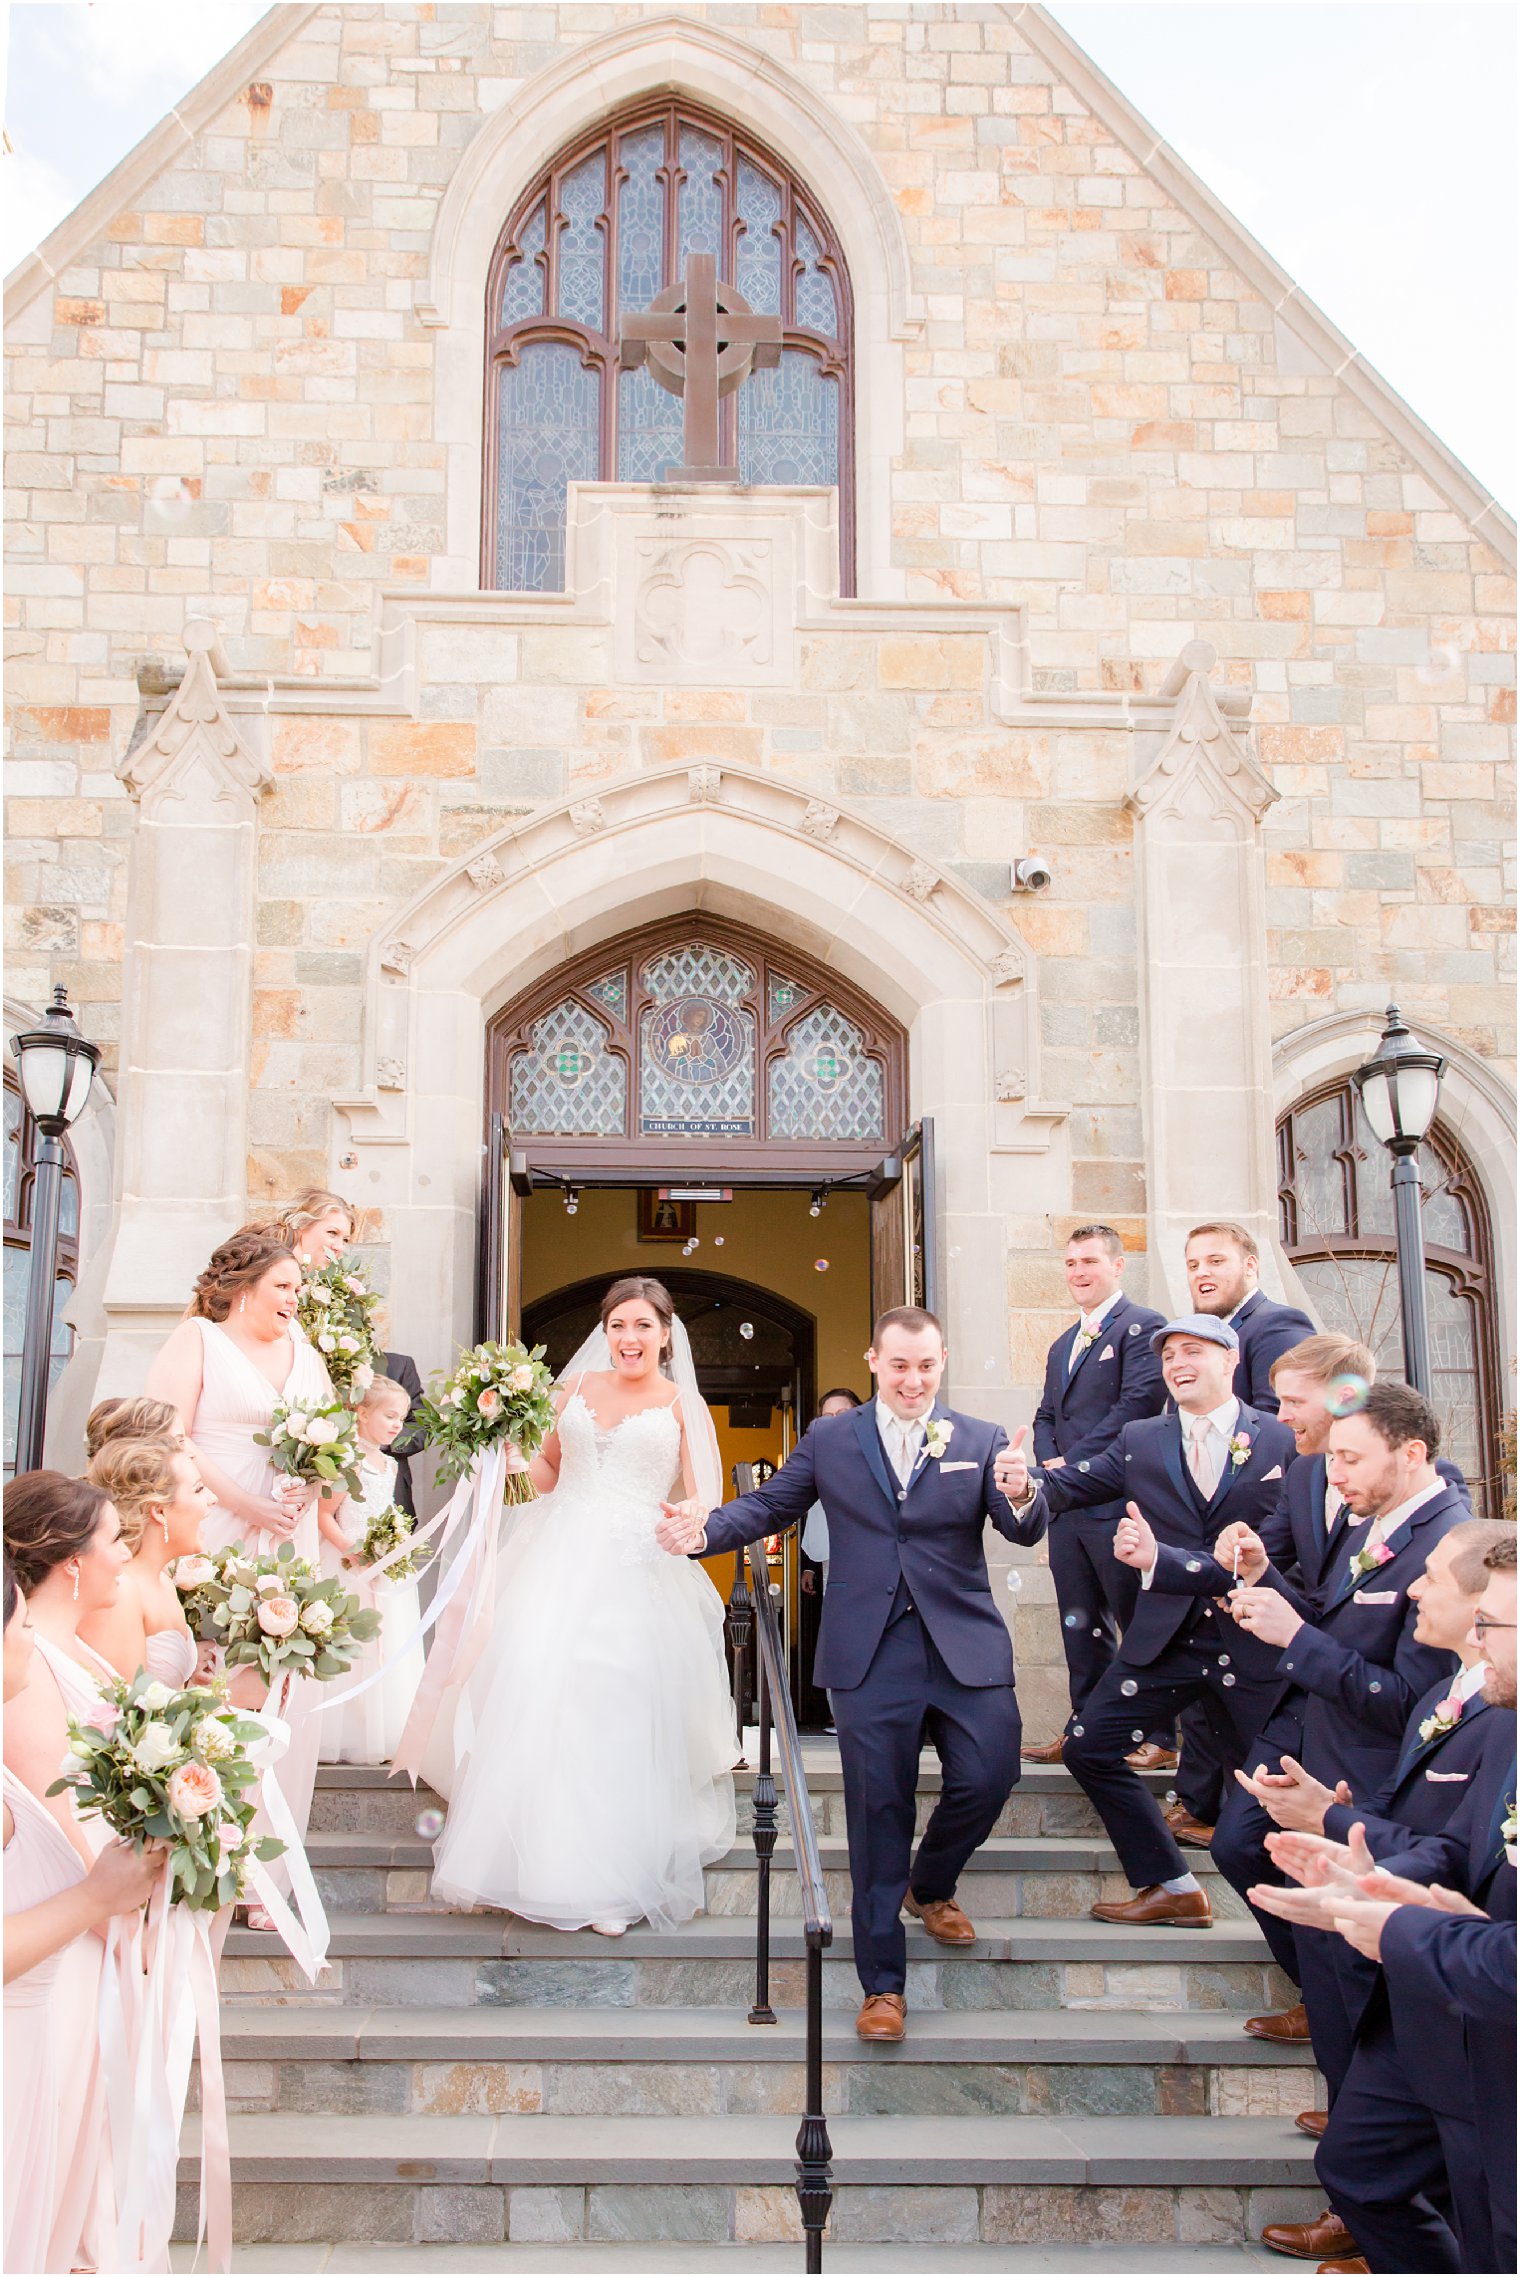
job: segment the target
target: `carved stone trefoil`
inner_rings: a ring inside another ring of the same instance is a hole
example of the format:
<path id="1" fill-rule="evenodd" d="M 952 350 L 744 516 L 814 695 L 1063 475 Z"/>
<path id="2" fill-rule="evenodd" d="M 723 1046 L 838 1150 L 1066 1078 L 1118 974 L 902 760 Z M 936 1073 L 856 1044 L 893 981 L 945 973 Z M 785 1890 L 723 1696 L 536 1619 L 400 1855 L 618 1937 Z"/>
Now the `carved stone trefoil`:
<path id="1" fill-rule="evenodd" d="M 478 855 L 466 864 L 464 873 L 476 890 L 483 893 L 494 890 L 505 883 L 505 874 L 495 855 L 488 851 Z"/>

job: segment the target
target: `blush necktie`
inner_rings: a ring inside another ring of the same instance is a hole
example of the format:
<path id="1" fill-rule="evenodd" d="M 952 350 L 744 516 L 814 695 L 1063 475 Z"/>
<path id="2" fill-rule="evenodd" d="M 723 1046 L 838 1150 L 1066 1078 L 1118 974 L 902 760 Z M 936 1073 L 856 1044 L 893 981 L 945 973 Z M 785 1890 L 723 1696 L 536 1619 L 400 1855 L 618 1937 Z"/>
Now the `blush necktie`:
<path id="1" fill-rule="evenodd" d="M 1210 1445 L 1213 1429 L 1210 1418 L 1203 1416 L 1189 1418 L 1190 1438 L 1188 1453 L 1189 1469 L 1205 1500 L 1211 1499 L 1217 1484 L 1217 1474 Z"/>

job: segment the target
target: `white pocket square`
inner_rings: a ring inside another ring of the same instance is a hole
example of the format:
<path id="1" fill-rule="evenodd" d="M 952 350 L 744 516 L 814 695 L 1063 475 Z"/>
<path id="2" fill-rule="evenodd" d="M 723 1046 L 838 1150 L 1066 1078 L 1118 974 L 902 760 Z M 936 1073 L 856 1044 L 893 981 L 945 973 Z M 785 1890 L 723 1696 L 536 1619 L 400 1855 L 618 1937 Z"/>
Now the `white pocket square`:
<path id="1" fill-rule="evenodd" d="M 1426 1779 L 1433 1782 L 1455 1783 L 1467 1781 L 1471 1776 L 1468 1771 L 1445 1772 L 1427 1769 L 1424 1774 Z"/>
<path id="2" fill-rule="evenodd" d="M 1260 1483 L 1268 1483 L 1273 1480 L 1282 1478 L 1283 1474 L 1282 1465 L 1276 1464 L 1264 1475 Z"/>
<path id="3" fill-rule="evenodd" d="M 1354 1592 L 1353 1602 L 1364 1605 L 1390 1605 L 1399 1601 L 1401 1593 L 1397 1590 L 1377 1591 L 1359 1589 Z"/>
<path id="4" fill-rule="evenodd" d="M 1114 1348 L 1108 1346 L 1100 1355 L 1100 1364 L 1113 1360 L 1115 1356 Z"/>
<path id="5" fill-rule="evenodd" d="M 960 1460 L 954 1461 L 942 1460 L 939 1466 L 942 1474 L 959 1471 L 978 1470 L 983 1466 L 971 1460 Z"/>

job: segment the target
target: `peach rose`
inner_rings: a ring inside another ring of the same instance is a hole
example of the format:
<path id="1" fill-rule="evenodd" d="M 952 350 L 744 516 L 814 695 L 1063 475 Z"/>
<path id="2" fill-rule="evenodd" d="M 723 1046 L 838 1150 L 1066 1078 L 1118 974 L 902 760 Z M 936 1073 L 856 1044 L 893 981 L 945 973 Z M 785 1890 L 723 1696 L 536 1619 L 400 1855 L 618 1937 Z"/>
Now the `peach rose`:
<path id="1" fill-rule="evenodd" d="M 493 1387 L 488 1386 L 480 1392 L 476 1403 L 479 1413 L 488 1419 L 494 1417 L 499 1410 L 501 1402 L 499 1392 Z"/>
<path id="2" fill-rule="evenodd" d="M 284 1594 L 267 1596 L 259 1605 L 257 1611 L 258 1626 L 264 1634 L 281 1639 L 292 1634 L 299 1624 L 299 1608 L 294 1598 Z"/>
<path id="3" fill-rule="evenodd" d="M 181 1558 L 175 1563 L 174 1574 L 175 1585 L 182 1590 L 191 1590 L 205 1585 L 216 1580 L 216 1567 L 209 1557 L 199 1554 L 192 1554 Z"/>
<path id="4" fill-rule="evenodd" d="M 192 1760 L 180 1766 L 169 1778 L 166 1789 L 168 1803 L 181 1819 L 190 1820 L 201 1818 L 218 1808 L 223 1798 L 222 1784 L 215 1771 L 205 1764 Z"/>

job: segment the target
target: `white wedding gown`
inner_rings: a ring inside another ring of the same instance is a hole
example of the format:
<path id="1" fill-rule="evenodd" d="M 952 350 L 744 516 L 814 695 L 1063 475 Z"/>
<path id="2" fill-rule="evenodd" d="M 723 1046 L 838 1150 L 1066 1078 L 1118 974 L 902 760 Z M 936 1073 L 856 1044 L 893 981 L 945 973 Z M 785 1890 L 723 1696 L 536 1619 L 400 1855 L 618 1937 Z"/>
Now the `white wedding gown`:
<path id="1" fill-rule="evenodd" d="M 699 1564 L 663 1552 L 654 1531 L 679 1467 L 680 1429 L 669 1408 L 647 1408 L 604 1432 L 577 1390 L 560 1417 L 561 1468 L 555 1492 L 511 1516 L 502 1547 L 499 1596 L 484 1668 L 470 1686 L 479 1707 L 473 1740 L 451 1783 L 453 1798 L 435 1856 L 433 1892 L 451 1903 L 486 1904 L 564 1930 L 613 1921 L 678 1927 L 704 1905 L 704 1866 L 733 1845 L 736 1736 L 724 1654 L 722 1600 Z"/>

